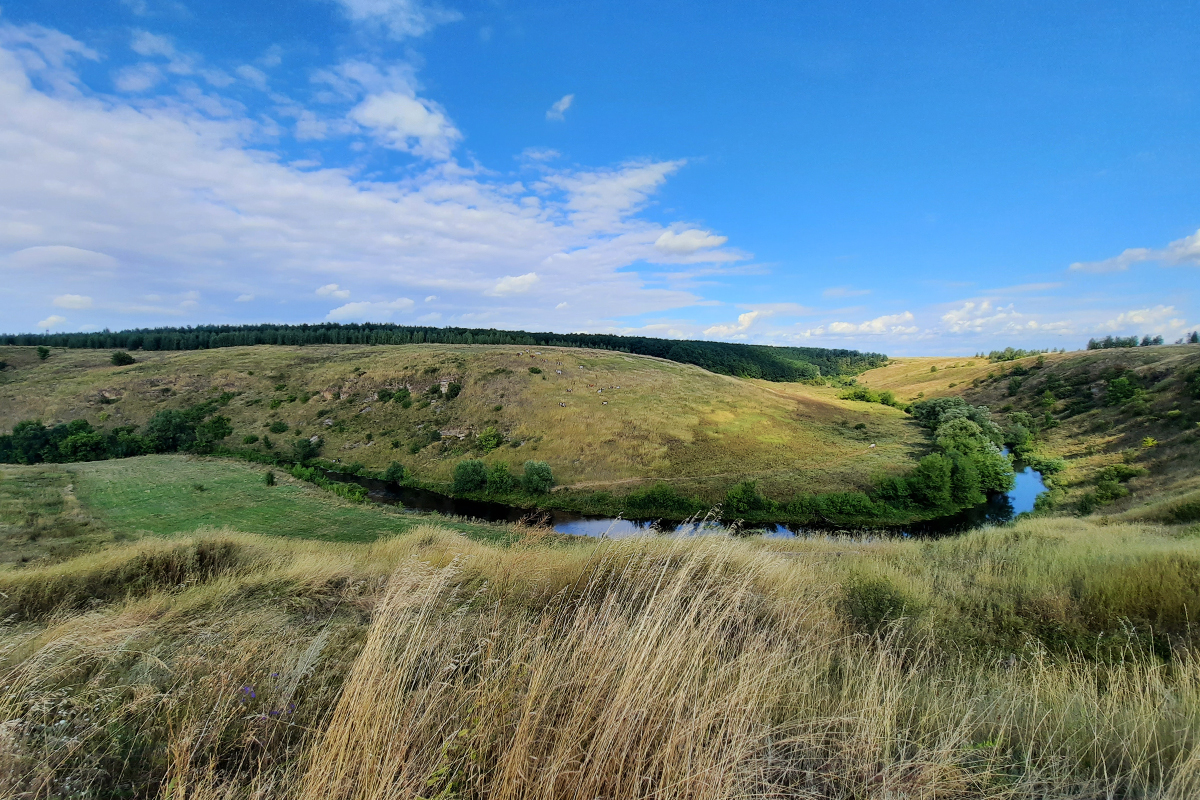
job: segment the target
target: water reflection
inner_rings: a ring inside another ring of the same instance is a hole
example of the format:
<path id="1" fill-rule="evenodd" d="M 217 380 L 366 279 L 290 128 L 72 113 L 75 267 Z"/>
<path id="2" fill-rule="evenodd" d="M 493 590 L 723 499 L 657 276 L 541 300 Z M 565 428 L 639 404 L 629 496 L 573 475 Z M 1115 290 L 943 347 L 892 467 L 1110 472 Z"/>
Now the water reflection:
<path id="1" fill-rule="evenodd" d="M 699 535 L 709 533 L 732 533 L 740 535 L 761 535 L 774 538 L 830 534 L 831 529 L 778 524 L 757 527 L 731 528 L 714 519 L 708 518 L 677 523 L 658 520 L 634 520 L 619 518 L 589 518 L 573 513 L 553 510 L 531 511 L 494 502 L 458 499 L 430 491 L 401 486 L 393 483 L 327 471 L 329 479 L 355 482 L 368 488 L 370 499 L 416 511 L 432 511 L 451 516 L 466 517 L 488 521 L 524 521 L 550 525 L 559 533 L 580 536 L 618 538 L 642 535 Z M 960 532 L 988 524 L 999 524 L 1009 521 L 1019 514 L 1032 511 L 1037 496 L 1046 490 L 1041 475 L 1029 466 L 1016 473 L 1014 487 L 1011 491 L 991 497 L 984 503 L 955 515 L 886 531 L 890 535 L 913 536 L 941 536 Z M 881 531 L 837 530 L 837 534 L 878 535 Z"/>

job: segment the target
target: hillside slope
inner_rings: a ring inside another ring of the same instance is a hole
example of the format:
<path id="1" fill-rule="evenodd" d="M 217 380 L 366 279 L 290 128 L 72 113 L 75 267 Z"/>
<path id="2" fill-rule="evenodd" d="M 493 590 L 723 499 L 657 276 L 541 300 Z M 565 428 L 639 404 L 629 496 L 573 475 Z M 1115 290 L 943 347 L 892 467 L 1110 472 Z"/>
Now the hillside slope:
<path id="1" fill-rule="evenodd" d="M 1200 345 L 1169 345 L 1050 354 L 1011 362 L 990 363 L 985 359 L 906 358 L 864 374 L 859 381 L 877 389 L 891 389 L 905 400 L 959 394 L 971 403 L 990 407 L 1004 425 L 1021 424 L 1033 430 L 1033 451 L 1041 456 L 1065 459 L 1065 469 L 1053 478 L 1050 503 L 1068 511 L 1167 522 L 1185 522 L 1200 519 Z"/>
<path id="2" fill-rule="evenodd" d="M 19 420 L 39 418 L 48 423 L 83 417 L 98 427 L 144 424 L 157 410 L 183 407 L 229 393 L 236 395 L 220 412 L 233 420 L 232 445 L 250 436 L 270 438 L 275 447 L 287 446 L 297 437 L 321 436 L 324 456 L 380 469 L 397 460 L 427 480 L 448 480 L 457 460 L 480 456 L 477 435 L 492 426 L 504 436 L 504 445 L 483 457 L 491 463 L 547 460 L 560 484 L 621 492 L 658 480 L 668 480 L 685 492 L 716 499 L 741 478 L 757 478 L 765 494 L 786 499 L 794 494 L 867 488 L 873 476 L 907 471 L 926 445 L 918 428 L 897 409 L 838 400 L 834 389 L 742 380 L 651 357 L 585 349 L 425 344 L 393 346 L 244 347 L 202 351 L 136 353 L 138 364 L 113 367 L 108 351 L 56 350 L 43 362 L 30 347 L 0 347 L 0 358 L 11 366 L 0 375 L 0 431 L 8 432 Z M 379 397 L 407 389 L 411 407 Z M 287 432 L 271 434 L 269 426 L 287 424 Z M 450 399 L 455 383 L 462 393 Z"/>

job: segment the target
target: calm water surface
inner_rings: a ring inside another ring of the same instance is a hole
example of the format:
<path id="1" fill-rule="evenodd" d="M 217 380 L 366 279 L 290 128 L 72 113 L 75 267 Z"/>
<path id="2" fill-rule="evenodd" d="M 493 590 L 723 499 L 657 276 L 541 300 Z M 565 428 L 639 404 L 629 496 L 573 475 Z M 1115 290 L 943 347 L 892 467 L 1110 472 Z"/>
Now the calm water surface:
<path id="1" fill-rule="evenodd" d="M 447 515 L 494 521 L 515 522 L 524 519 L 533 519 L 550 524 L 558 532 L 572 535 L 616 538 L 651 534 L 693 535 L 727 532 L 731 529 L 715 519 L 681 523 L 613 518 L 597 518 L 556 510 L 532 512 L 496 502 L 458 499 L 427 490 L 405 487 L 392 483 L 327 471 L 329 479 L 355 482 L 368 488 L 371 500 L 415 511 L 432 511 Z M 1028 466 L 1016 472 L 1014 489 L 1006 493 L 995 495 L 984 503 L 949 517 L 919 523 L 903 528 L 876 532 L 892 535 L 933 536 L 953 534 L 984 525 L 1007 522 L 1019 514 L 1032 511 L 1036 497 L 1046 490 L 1040 474 Z M 808 526 L 773 525 L 742 529 L 739 533 L 758 533 L 771 537 L 786 537 L 827 534 L 835 529 Z"/>

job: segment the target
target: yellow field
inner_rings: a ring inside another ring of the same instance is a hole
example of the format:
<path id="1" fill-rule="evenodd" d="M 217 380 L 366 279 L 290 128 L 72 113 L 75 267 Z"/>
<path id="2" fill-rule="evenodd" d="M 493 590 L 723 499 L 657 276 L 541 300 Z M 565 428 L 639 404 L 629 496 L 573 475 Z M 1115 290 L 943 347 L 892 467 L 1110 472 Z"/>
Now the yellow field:
<path id="1" fill-rule="evenodd" d="M 729 485 L 746 478 L 757 479 L 768 496 L 868 488 L 873 477 L 907 470 L 925 446 L 923 434 L 899 410 L 837 399 L 835 389 L 742 380 L 655 358 L 595 350 L 493 346 L 412 345 L 385 347 L 334 346 L 231 348 L 207 351 L 136 353 L 139 363 L 128 367 L 111 367 L 108 351 L 57 351 L 41 363 L 32 348 L 0 348 L 0 358 L 17 367 L 0 374 L 0 431 L 31 417 L 51 422 L 83 417 L 98 426 L 142 424 L 158 409 L 180 407 L 228 392 L 240 393 L 222 412 L 234 420 L 233 445 L 246 434 L 267 435 L 285 447 L 297 436 L 320 435 L 326 441 L 323 456 L 378 469 L 399 460 L 426 480 L 448 480 L 455 462 L 471 454 L 472 435 L 495 424 L 509 441 L 486 460 L 510 462 L 516 468 L 526 460 L 547 460 L 561 485 L 623 492 L 658 479 L 674 483 L 681 491 L 719 499 Z M 418 401 L 432 384 L 460 381 L 463 394 L 449 402 L 437 394 L 427 409 Z M 408 386 L 415 397 L 412 409 L 376 402 L 377 391 Z M 453 436 L 412 455 L 407 447 L 424 425 Z M 268 435 L 266 427 L 277 420 L 289 424 L 286 435 Z"/>

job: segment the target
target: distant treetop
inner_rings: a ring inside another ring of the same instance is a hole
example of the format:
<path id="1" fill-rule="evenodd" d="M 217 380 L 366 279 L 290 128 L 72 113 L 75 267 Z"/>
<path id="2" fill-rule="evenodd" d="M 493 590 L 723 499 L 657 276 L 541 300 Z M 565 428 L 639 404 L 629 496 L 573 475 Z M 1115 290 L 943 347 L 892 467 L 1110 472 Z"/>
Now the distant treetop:
<path id="1" fill-rule="evenodd" d="M 610 350 L 657 357 L 698 366 L 716 373 L 775 381 L 798 381 L 828 376 L 853 375 L 888 363 L 887 355 L 844 349 L 770 346 L 694 340 L 674 340 L 603 334 L 568 334 L 482 329 L 421 327 L 390 324 L 353 324 L 324 323 L 311 325 L 222 325 L 136 329 L 113 332 L 0 335 L 0 344 L 132 351 L 193 350 L 256 345 L 305 345 L 328 344 L 387 345 L 428 343 L 574 347 Z"/>

